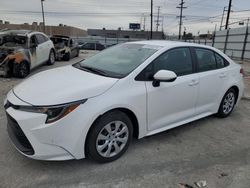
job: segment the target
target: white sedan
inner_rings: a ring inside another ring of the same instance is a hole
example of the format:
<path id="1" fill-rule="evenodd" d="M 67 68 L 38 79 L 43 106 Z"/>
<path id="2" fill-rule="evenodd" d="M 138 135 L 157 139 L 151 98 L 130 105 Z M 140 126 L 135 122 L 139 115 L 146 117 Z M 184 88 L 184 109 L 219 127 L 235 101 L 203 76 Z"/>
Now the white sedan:
<path id="1" fill-rule="evenodd" d="M 24 155 L 31 158 L 43 160 L 61 160 L 78 159 L 89 157 L 98 162 L 108 162 L 118 159 L 127 149 L 132 137 L 141 138 L 161 132 L 187 123 L 216 113 L 220 117 L 227 117 L 233 110 L 243 93 L 243 71 L 241 67 L 220 51 L 210 47 L 195 44 L 163 41 L 144 41 L 140 42 L 125 43 L 105 50 L 90 58 L 75 64 L 42 72 L 34 75 L 12 89 L 8 94 L 4 104 L 8 121 L 8 133 L 15 147 Z"/>

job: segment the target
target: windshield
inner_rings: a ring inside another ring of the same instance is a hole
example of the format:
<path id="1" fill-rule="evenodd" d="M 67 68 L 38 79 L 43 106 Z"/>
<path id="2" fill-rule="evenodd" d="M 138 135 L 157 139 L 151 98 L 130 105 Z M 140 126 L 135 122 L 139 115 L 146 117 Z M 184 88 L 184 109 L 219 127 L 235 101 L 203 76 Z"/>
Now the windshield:
<path id="1" fill-rule="evenodd" d="M 162 47 L 149 45 L 139 44 L 134 44 L 130 43 L 128 44 L 122 44 L 105 50 L 92 57 L 81 62 L 76 65 L 77 68 L 86 68 L 90 71 L 91 71 L 95 70 L 95 74 L 98 70 L 99 74 L 101 72 L 107 76 L 121 78 L 126 76 L 142 63 L 148 58 L 161 48 Z"/>
<path id="2" fill-rule="evenodd" d="M 10 47 L 21 46 L 25 47 L 26 45 L 27 38 L 26 36 L 16 35 L 0 35 L 0 45 L 3 46 Z"/>

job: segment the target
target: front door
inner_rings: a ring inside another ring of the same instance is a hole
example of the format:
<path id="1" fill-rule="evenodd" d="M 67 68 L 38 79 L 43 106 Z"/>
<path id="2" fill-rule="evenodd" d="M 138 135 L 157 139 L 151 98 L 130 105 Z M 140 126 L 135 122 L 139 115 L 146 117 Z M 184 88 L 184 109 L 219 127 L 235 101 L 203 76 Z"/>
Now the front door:
<path id="1" fill-rule="evenodd" d="M 153 61 L 149 67 L 149 69 L 152 69 L 151 79 L 154 74 L 160 70 L 169 70 L 175 72 L 178 77 L 175 81 L 171 82 L 161 82 L 159 87 L 155 87 L 152 85 L 152 81 L 146 81 L 147 97 L 148 126 L 149 131 L 151 131 L 162 128 L 171 128 L 175 127 L 175 124 L 193 116 L 195 112 L 195 105 L 197 98 L 199 80 L 198 76 L 194 72 L 190 49 L 183 47 L 170 50 L 166 52 Z"/>
<path id="2" fill-rule="evenodd" d="M 39 52 L 40 52 L 38 48 L 38 43 L 37 39 L 35 35 L 33 35 L 30 37 L 29 46 L 30 58 L 30 62 L 31 68 L 32 68 L 38 65 L 39 63 L 40 60 L 41 62 L 41 58 Z"/>

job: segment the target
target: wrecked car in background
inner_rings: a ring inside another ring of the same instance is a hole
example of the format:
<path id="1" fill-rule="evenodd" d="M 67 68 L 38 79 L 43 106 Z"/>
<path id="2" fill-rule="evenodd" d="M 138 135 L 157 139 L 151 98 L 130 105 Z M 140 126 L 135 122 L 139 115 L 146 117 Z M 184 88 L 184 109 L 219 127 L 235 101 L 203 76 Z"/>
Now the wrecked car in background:
<path id="1" fill-rule="evenodd" d="M 0 31 L 0 75 L 5 77 L 14 76 L 19 78 L 23 78 L 27 76 L 33 68 L 46 62 L 50 65 L 54 64 L 55 60 L 55 51 L 54 46 L 51 40 L 44 34 L 40 32 L 36 32 L 27 30 L 8 30 L 4 31 Z"/>
<path id="2" fill-rule="evenodd" d="M 55 35 L 50 38 L 53 42 L 56 50 L 56 59 L 59 60 L 63 60 L 68 61 L 72 58 L 74 57 L 78 57 L 79 55 L 79 50 L 78 43 L 74 40 L 71 38 L 67 36 L 57 35 Z"/>
<path id="3" fill-rule="evenodd" d="M 105 49 L 105 46 L 102 44 L 98 42 L 88 42 L 84 43 L 80 45 L 79 46 L 80 49 L 83 50 L 90 50 L 101 51 Z"/>

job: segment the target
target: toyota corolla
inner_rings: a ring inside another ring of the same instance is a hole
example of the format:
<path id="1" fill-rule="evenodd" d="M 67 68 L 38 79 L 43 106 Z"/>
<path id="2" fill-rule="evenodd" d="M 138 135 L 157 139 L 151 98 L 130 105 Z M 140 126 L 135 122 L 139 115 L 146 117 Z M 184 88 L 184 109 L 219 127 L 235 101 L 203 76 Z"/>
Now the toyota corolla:
<path id="1" fill-rule="evenodd" d="M 45 71 L 34 75 L 12 89 L 8 94 L 4 104 L 7 116 L 8 123 L 7 127 L 9 136 L 17 150 L 26 156 L 34 159 L 47 160 L 60 160 L 79 159 L 87 157 L 99 162 L 108 162 L 118 159 L 127 149 L 133 137 L 140 139 L 187 123 L 214 114 L 223 118 L 231 113 L 243 94 L 243 70 L 227 56 L 215 48 L 195 44 L 163 41 L 144 41 L 121 44 L 105 50 L 94 56 L 75 64 Z"/>

